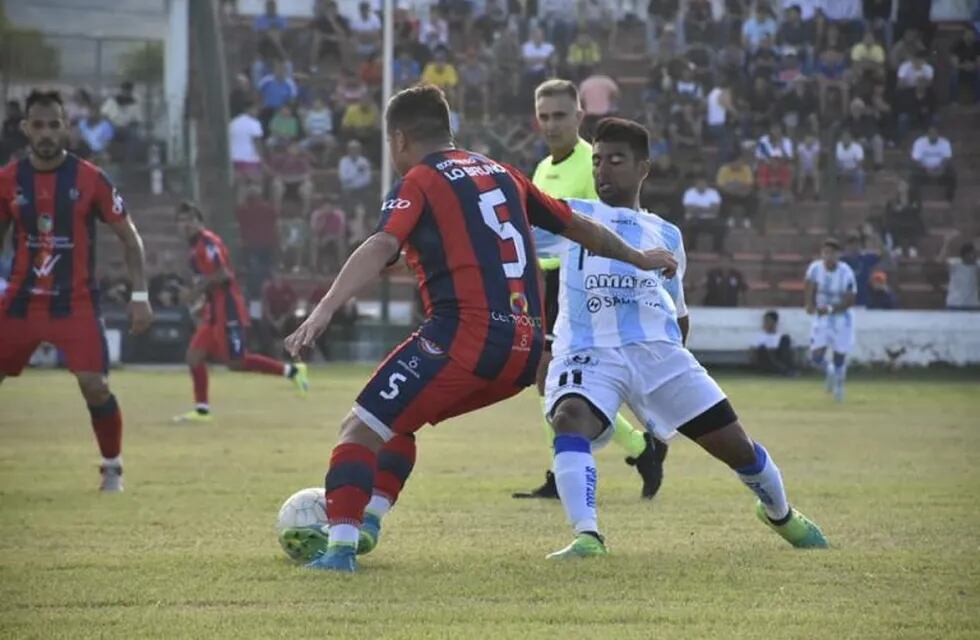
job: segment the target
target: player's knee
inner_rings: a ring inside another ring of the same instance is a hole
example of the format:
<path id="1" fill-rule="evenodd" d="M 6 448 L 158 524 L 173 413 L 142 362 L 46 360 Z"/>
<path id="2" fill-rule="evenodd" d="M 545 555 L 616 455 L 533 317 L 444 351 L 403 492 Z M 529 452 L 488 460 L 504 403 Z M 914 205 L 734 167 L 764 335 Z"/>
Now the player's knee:
<path id="1" fill-rule="evenodd" d="M 80 390 L 87 404 L 91 406 L 98 406 L 103 404 L 109 400 L 110 392 L 107 381 L 103 376 L 97 375 L 79 375 L 77 378 Z"/>
<path id="2" fill-rule="evenodd" d="M 341 424 L 340 435 L 338 444 L 355 444 L 366 447 L 376 453 L 383 446 L 385 442 L 384 438 L 373 430 L 355 415 L 351 412 Z"/>
<path id="3" fill-rule="evenodd" d="M 552 426 L 557 434 L 579 434 L 592 439 L 598 437 L 602 430 L 602 425 L 585 400 L 573 397 L 561 400 L 552 413 Z"/>

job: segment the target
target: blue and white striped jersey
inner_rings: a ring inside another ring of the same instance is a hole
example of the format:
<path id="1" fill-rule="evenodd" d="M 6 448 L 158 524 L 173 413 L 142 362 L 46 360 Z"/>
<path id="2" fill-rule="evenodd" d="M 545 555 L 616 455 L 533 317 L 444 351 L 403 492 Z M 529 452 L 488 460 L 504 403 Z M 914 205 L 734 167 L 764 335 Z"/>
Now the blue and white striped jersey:
<path id="1" fill-rule="evenodd" d="M 591 218 L 615 231 L 629 244 L 638 249 L 666 248 L 674 254 L 679 263 L 677 275 L 668 280 L 658 271 L 641 271 L 630 264 L 593 255 L 576 243 L 569 242 L 562 248 L 559 305 L 560 310 L 556 321 L 553 354 L 557 356 L 595 347 L 618 347 L 640 342 L 669 342 L 683 344 L 677 318 L 687 315 L 682 283 L 687 263 L 680 231 L 676 226 L 651 213 L 609 206 L 599 201 L 567 200 L 575 212 Z"/>
<path id="2" fill-rule="evenodd" d="M 850 266 L 839 260 L 836 267 L 833 271 L 828 270 L 822 260 L 815 260 L 809 266 L 806 273 L 806 280 L 816 285 L 816 305 L 820 307 L 837 305 L 842 302 L 846 294 L 856 292 L 856 281 L 854 273 Z"/>

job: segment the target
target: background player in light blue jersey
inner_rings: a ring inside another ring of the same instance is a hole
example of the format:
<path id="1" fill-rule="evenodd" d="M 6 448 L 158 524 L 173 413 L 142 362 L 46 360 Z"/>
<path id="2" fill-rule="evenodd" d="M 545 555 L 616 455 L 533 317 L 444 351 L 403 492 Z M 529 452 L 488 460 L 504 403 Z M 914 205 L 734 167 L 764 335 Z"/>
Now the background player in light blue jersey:
<path id="1" fill-rule="evenodd" d="M 639 270 L 627 264 L 593 255 L 573 242 L 561 250 L 560 309 L 546 385 L 546 406 L 555 431 L 553 471 L 562 503 L 576 536 L 572 544 L 548 557 L 562 558 L 606 555 L 607 551 L 598 527 L 596 502 L 597 474 L 592 448 L 608 439 L 612 422 L 624 401 L 655 436 L 666 439 L 680 432 L 733 469 L 745 485 L 758 496 L 757 517 L 796 547 L 827 547 L 827 541 L 817 526 L 789 505 L 780 472 L 763 446 L 749 438 L 722 390 L 684 346 L 689 324 L 682 283 L 686 259 L 679 229 L 658 216 L 639 210 L 639 189 L 650 168 L 647 129 L 631 121 L 608 117 L 599 123 L 593 145 L 593 174 L 600 202 L 569 201 L 575 211 L 613 229 L 634 248 L 665 248 L 675 253 L 678 273 Z"/>
<path id="2" fill-rule="evenodd" d="M 855 339 L 855 322 L 852 308 L 856 298 L 856 278 L 850 266 L 840 260 L 840 244 L 835 238 L 828 238 L 824 242 L 821 252 L 821 258 L 811 263 L 806 272 L 804 297 L 806 312 L 814 317 L 811 330 L 810 345 L 811 359 L 816 366 L 826 370 L 826 388 L 838 402 L 843 401 L 847 362 L 847 356 L 853 348 Z M 826 360 L 826 352 L 829 347 L 834 355 L 830 364 Z"/>

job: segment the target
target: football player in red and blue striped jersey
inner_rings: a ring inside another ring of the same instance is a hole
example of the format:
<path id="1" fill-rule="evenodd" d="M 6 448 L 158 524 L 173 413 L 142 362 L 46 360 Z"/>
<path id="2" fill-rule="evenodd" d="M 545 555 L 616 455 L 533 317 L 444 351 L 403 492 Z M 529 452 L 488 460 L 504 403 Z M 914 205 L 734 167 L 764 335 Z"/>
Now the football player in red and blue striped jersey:
<path id="1" fill-rule="evenodd" d="M 69 127 L 61 97 L 57 92 L 33 92 L 28 96 L 22 129 L 31 144 L 29 156 L 0 169 L 0 246 L 10 226 L 14 232 L 14 260 L 10 285 L 0 301 L 0 378 L 19 375 L 39 343 L 50 342 L 62 351 L 87 403 L 93 428 L 103 458 L 101 468 L 103 492 L 122 491 L 121 437 L 122 418 L 118 403 L 108 387 L 108 349 L 99 306 L 99 293 L 95 277 L 95 241 L 97 220 L 108 225 L 121 241 L 133 290 L 129 308 L 133 334 L 142 332 L 153 322 L 144 273 L 143 244 L 119 194 L 101 169 L 65 150 Z"/>
<path id="2" fill-rule="evenodd" d="M 263 355 L 248 352 L 246 348 L 249 320 L 244 297 L 235 275 L 226 246 L 218 235 L 204 226 L 204 215 L 197 204 L 184 201 L 177 206 L 175 217 L 179 233 L 188 241 L 190 248 L 190 266 L 196 277 L 196 284 L 185 296 L 192 304 L 203 298 L 203 306 L 200 321 L 188 347 L 186 358 L 193 384 L 195 407 L 192 411 L 175 416 L 174 422 L 210 422 L 212 418 L 209 401 L 209 379 L 207 365 L 207 358 L 227 364 L 230 370 L 261 373 L 287 377 L 303 396 L 308 390 L 309 382 L 305 364 L 286 363 Z"/>
<path id="3" fill-rule="evenodd" d="M 418 280 L 427 316 L 422 325 L 377 368 L 342 424 L 340 442 L 333 451 L 325 481 L 329 527 L 327 547 L 308 565 L 314 568 L 348 572 L 356 570 L 356 549 L 366 552 L 376 545 L 382 516 L 396 499 L 415 461 L 414 432 L 425 424 L 433 424 L 504 400 L 533 384 L 544 341 L 542 296 L 530 226 L 535 225 L 570 238 L 599 255 L 616 258 L 645 269 L 674 270 L 676 263 L 668 251 L 637 252 L 611 230 L 573 212 L 566 204 L 542 194 L 523 174 L 481 155 L 455 148 L 449 126 L 449 109 L 441 90 L 425 85 L 405 89 L 390 100 L 386 114 L 388 143 L 396 169 L 403 177 L 383 203 L 379 229 L 355 251 L 310 317 L 285 343 L 294 357 L 311 348 L 337 309 L 403 254 Z M 309 529 L 284 535 L 310 536 Z"/>

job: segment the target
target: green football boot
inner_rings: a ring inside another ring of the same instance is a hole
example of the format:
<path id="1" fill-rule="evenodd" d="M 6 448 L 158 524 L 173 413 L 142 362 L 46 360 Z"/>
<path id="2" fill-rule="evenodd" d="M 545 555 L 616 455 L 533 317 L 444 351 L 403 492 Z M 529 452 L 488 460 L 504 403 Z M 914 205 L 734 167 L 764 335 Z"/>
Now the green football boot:
<path id="1" fill-rule="evenodd" d="M 582 533 L 577 535 L 572 543 L 566 547 L 547 556 L 547 559 L 559 560 L 581 558 L 588 558 L 608 555 L 608 551 L 602 539 L 591 534 L 586 533 Z"/>
<path id="2" fill-rule="evenodd" d="M 828 548 L 829 544 L 819 527 L 796 509 L 791 507 L 789 519 L 784 523 L 777 525 L 770 520 L 761 501 L 758 501 L 756 508 L 757 517 L 765 524 L 796 548 Z"/>

